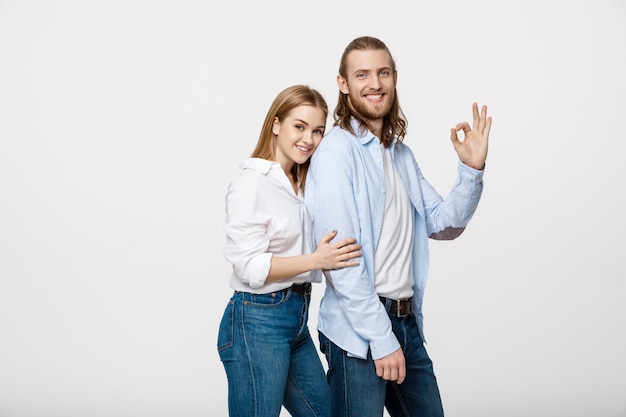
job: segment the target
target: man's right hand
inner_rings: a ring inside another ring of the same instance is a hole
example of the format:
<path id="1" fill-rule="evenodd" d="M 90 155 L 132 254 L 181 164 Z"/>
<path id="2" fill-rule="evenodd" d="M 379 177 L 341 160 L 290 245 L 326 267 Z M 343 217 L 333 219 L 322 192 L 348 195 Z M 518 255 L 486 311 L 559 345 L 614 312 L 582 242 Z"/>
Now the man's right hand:
<path id="1" fill-rule="evenodd" d="M 389 355 L 374 361 L 376 369 L 376 374 L 384 380 L 395 381 L 400 384 L 404 381 L 406 374 L 405 359 L 401 348 L 400 348 Z"/>

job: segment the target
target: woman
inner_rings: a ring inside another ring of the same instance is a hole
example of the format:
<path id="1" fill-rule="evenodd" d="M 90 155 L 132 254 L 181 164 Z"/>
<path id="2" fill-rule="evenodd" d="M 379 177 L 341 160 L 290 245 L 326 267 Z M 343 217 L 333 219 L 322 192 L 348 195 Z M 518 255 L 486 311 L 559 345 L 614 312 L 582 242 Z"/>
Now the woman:
<path id="1" fill-rule="evenodd" d="M 229 186 L 226 194 L 225 257 L 233 266 L 230 284 L 234 291 L 222 317 L 218 337 L 218 350 L 228 378 L 229 415 L 247 417 L 277 417 L 283 405 L 294 416 L 330 416 L 329 391 L 321 361 L 307 326 L 312 282 L 321 282 L 321 270 L 357 266 L 355 259 L 360 256 L 360 247 L 353 238 L 331 243 L 337 232 L 327 234 L 314 249 L 311 225 L 303 200 L 306 174 L 310 157 L 322 139 L 328 113 L 327 104 L 319 92 L 303 85 L 296 85 L 283 90 L 274 100 L 266 116 L 253 156 L 240 165 L 241 170 Z"/>

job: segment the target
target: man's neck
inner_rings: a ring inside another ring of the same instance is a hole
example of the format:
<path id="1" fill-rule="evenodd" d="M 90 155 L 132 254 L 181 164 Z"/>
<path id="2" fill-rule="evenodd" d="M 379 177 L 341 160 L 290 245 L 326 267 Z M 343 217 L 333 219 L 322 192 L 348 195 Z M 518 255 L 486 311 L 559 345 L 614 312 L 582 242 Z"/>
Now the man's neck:
<path id="1" fill-rule="evenodd" d="M 382 136 L 381 138 L 382 132 L 383 123 L 382 119 L 378 119 L 376 120 L 368 120 L 368 122 L 370 129 L 375 136 L 382 140 Z"/>

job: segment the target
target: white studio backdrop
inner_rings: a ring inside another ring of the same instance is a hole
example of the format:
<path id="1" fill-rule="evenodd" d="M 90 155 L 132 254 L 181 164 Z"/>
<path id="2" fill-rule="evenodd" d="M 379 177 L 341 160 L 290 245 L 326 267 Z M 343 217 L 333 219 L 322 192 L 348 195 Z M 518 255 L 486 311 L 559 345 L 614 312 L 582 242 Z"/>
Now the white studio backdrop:
<path id="1" fill-rule="evenodd" d="M 227 283 L 230 270 L 222 255 L 225 189 L 239 162 L 252 152 L 264 116 L 274 96 L 287 85 L 305 83 L 323 92 L 332 110 L 337 97 L 335 78 L 342 49 L 356 36 L 374 35 L 386 42 L 398 63 L 400 100 L 410 123 L 406 144 L 411 145 L 429 181 L 444 195 L 454 180 L 457 158 L 448 138 L 449 127 L 471 118 L 471 103 L 487 104 L 494 120 L 482 202 L 465 235 L 452 242 L 433 242 L 430 281 L 425 300 L 426 332 L 448 417 L 626 417 L 626 321 L 624 249 L 623 125 L 626 114 L 626 1 L 572 1 L 312 2 L 305 4 L 282 1 L 232 3 L 185 0 L 0 1 L 0 417 L 190 417 L 227 415 L 226 378 L 215 348 L 218 323 L 231 292 Z M 321 285 L 315 289 L 310 326 L 314 332 Z"/>

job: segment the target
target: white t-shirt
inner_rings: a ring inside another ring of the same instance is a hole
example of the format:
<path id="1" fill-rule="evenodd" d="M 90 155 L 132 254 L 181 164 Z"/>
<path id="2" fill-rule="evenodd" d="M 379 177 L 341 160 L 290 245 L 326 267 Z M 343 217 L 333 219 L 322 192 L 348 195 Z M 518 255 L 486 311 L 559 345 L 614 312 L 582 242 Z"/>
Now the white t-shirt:
<path id="1" fill-rule="evenodd" d="M 321 282 L 321 271 L 306 272 L 286 281 L 265 283 L 270 268 L 272 256 L 293 256 L 312 253 L 315 248 L 310 219 L 301 195 L 295 193 L 288 178 L 279 163 L 258 158 L 250 158 L 240 164 L 241 171 L 230 183 L 225 197 L 226 209 L 226 220 L 224 228 L 226 239 L 223 249 L 226 260 L 232 264 L 233 272 L 230 278 L 230 286 L 235 290 L 257 293 L 264 293 L 276 291 L 289 287 L 294 283 L 313 282 Z"/>
<path id="2" fill-rule="evenodd" d="M 385 207 L 380 235 L 376 249 L 374 261 L 376 291 L 379 295 L 394 299 L 405 299 L 413 296 L 413 277 L 411 267 L 411 262 L 413 239 L 413 209 L 405 188 L 395 170 L 391 159 L 390 150 L 381 145 L 386 183 L 386 196 Z"/>

